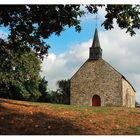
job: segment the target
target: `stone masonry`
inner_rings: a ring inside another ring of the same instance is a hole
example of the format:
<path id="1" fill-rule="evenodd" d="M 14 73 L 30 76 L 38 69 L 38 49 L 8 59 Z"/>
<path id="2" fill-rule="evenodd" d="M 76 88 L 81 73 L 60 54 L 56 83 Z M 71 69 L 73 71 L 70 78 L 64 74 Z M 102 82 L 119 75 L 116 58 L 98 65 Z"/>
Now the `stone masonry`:
<path id="1" fill-rule="evenodd" d="M 131 84 L 127 81 L 123 75 L 122 75 L 109 64 L 104 60 L 102 58 L 101 50 L 99 42 L 98 37 L 97 31 L 96 31 L 93 43 L 92 49 L 89 50 L 91 50 L 89 59 L 83 64 L 80 68 L 72 77 L 70 81 L 71 81 L 70 92 L 71 90 L 70 99 L 70 104 L 77 105 L 85 105 L 92 106 L 93 98 L 94 95 L 98 95 L 100 97 L 101 105 L 102 106 L 120 106 L 131 107 L 135 107 L 135 91 Z M 99 52 L 100 54 L 99 56 L 97 53 L 94 52 Z M 99 51 L 97 50 L 100 49 Z"/>
<path id="2" fill-rule="evenodd" d="M 102 59 L 98 59 L 100 60 L 90 61 L 92 60 L 87 60 L 82 66 L 74 75 L 71 79 L 71 98 L 70 96 L 71 104 L 77 105 L 75 104 L 82 105 L 87 105 L 91 106 L 92 104 L 92 97 L 95 95 L 99 95 L 101 99 L 101 106 L 121 106 L 134 107 L 135 105 L 135 103 L 134 103 L 130 105 L 126 105 L 125 101 L 126 99 L 126 91 L 129 91 L 130 95 L 128 96 L 135 96 L 134 90 L 132 88 L 126 80 L 121 77 L 123 76 L 119 73 L 110 65 Z M 122 86 L 123 88 L 124 91 L 123 92 L 122 90 Z"/>
<path id="3" fill-rule="evenodd" d="M 135 107 L 135 98 L 136 94 L 135 91 L 132 86 L 129 85 L 131 84 L 127 83 L 129 82 L 124 79 L 122 79 L 122 93 L 123 105 L 121 106 L 131 107 Z"/>

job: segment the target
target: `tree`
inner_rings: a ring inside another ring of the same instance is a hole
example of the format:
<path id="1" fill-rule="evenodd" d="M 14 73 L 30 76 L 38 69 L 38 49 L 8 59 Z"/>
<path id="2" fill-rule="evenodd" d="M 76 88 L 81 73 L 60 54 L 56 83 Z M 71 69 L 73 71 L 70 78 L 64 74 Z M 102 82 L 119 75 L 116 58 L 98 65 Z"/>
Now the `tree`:
<path id="1" fill-rule="evenodd" d="M 70 80 L 69 79 L 67 80 L 61 80 L 57 81 L 58 88 L 57 91 L 58 93 L 62 94 L 62 103 L 66 104 L 70 104 Z"/>
<path id="2" fill-rule="evenodd" d="M 140 107 L 140 103 L 136 101 L 135 102 L 135 107 Z"/>
<path id="3" fill-rule="evenodd" d="M 83 13 L 80 9 L 80 5 L 9 5 L 11 6 L 5 5 L 1 5 L 0 8 L 0 25 L 4 25 L 4 26 L 9 28 L 10 32 L 8 39 L 11 44 L 17 44 L 18 47 L 22 45 L 34 48 L 35 49 L 37 54 L 42 58 L 43 55 L 47 53 L 49 46 L 48 44 L 43 40 L 49 38 L 51 34 L 55 33 L 56 35 L 60 35 L 61 31 L 63 31 L 65 26 L 75 26 L 76 31 L 80 31 L 80 25 L 79 27 L 80 22 L 77 18 L 83 14 Z"/>
<path id="4" fill-rule="evenodd" d="M 130 33 L 131 36 L 135 34 L 135 29 L 140 29 L 140 5 L 107 5 L 106 8 L 107 15 L 106 13 L 105 18 L 106 18 L 105 20 L 102 24 L 107 30 L 110 29 L 114 28 L 113 25 L 113 20 L 115 19 L 118 25 L 121 29 L 126 29 L 126 32 Z"/>
<path id="5" fill-rule="evenodd" d="M 43 102 L 47 101 L 49 99 L 47 99 L 49 95 L 48 94 L 47 88 L 48 84 L 48 81 L 45 80 L 45 78 L 44 76 L 41 80 L 40 84 L 39 85 L 39 91 L 41 94 L 40 99 L 39 97 L 38 101 Z"/>
<path id="6" fill-rule="evenodd" d="M 40 81 L 39 70 L 40 72 L 40 61 L 31 50 L 32 49 L 28 49 L 28 51 L 21 52 L 21 50 L 13 50 L 13 46 L 12 48 L 8 43 L 6 46 L 1 45 L 0 48 L 1 55 L 0 56 L 0 97 L 15 99 L 26 100 L 36 101 L 39 98 L 40 94 L 38 90 L 38 86 Z"/>
<path id="7" fill-rule="evenodd" d="M 62 31 L 63 31 L 68 27 L 75 27 L 76 32 L 80 32 L 81 28 L 80 23 L 80 17 L 81 17 L 87 14 L 82 7 L 81 9 L 81 5 L 0 5 L 0 26 L 8 27 L 9 31 L 9 35 L 7 40 L 0 38 L 0 87 L 1 85 L 0 91 L 1 93 L 9 91 L 8 93 L 8 97 L 13 97 L 13 94 L 15 99 L 19 98 L 27 100 L 37 100 L 40 95 L 38 91 L 39 77 L 40 63 L 37 56 L 39 56 L 42 60 L 44 55 L 48 53 L 49 44 L 47 44 L 47 39 L 53 34 L 60 35 Z M 98 12 L 99 7 L 105 6 L 106 13 L 105 20 L 102 25 L 108 30 L 113 28 L 113 22 L 115 18 L 118 25 L 121 29 L 126 29 L 126 31 L 133 35 L 135 34 L 135 30 L 140 28 L 140 5 L 85 5 L 85 7 L 89 13 L 94 14 Z M 34 54 L 31 50 L 34 49 L 36 56 Z M 60 87 L 60 91 L 62 92 Z M 16 94 L 12 93 L 18 93 Z"/>
<path id="8" fill-rule="evenodd" d="M 24 50 L 28 49 L 28 47 L 33 48 L 36 50 L 36 54 L 40 56 L 43 60 L 43 55 L 47 53 L 49 46 L 46 39 L 48 38 L 54 33 L 59 36 L 61 32 L 65 30 L 65 27 L 75 27 L 76 31 L 80 32 L 81 28 L 80 23 L 80 19 L 79 17 L 83 16 L 87 13 L 81 7 L 81 5 L 1 5 L 0 8 L 0 25 L 2 25 L 9 28 L 10 31 L 8 39 L 9 42 L 13 47 L 16 43 L 16 47 L 23 46 L 25 47 Z M 105 16 L 105 20 L 102 25 L 108 30 L 113 28 L 113 20 L 116 19 L 118 25 L 121 29 L 125 29 L 132 35 L 136 34 L 135 33 L 135 29 L 139 29 L 140 27 L 140 16 L 139 18 L 140 10 L 140 6 L 138 5 L 85 5 L 86 9 L 92 14 L 94 14 L 98 12 L 98 8 L 104 6 L 107 13 Z M 4 44 L 5 40 L 1 39 L 0 44 Z"/>
<path id="9" fill-rule="evenodd" d="M 47 98 L 48 99 L 47 102 L 53 103 L 62 104 L 63 103 L 62 100 L 62 94 L 56 90 L 57 91 L 53 91 L 53 90 L 49 92 Z"/>

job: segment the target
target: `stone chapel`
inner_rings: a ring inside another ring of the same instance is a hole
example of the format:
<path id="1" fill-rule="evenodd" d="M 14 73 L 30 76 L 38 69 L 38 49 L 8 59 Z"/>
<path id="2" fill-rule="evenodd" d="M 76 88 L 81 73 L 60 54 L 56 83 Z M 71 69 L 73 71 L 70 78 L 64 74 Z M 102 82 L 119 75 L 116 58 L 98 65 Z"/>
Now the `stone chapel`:
<path id="1" fill-rule="evenodd" d="M 70 104 L 75 105 L 80 105 L 99 106 L 118 106 L 131 107 L 135 107 L 135 99 L 136 93 L 134 88 L 133 87 L 125 77 L 121 74 L 102 58 L 102 50 L 100 46 L 99 38 L 98 37 L 98 32 L 96 28 L 92 45 L 89 50 L 89 57 L 88 59 L 79 69 L 72 77 L 70 80 L 71 85 L 70 88 L 71 93 L 70 94 Z"/>

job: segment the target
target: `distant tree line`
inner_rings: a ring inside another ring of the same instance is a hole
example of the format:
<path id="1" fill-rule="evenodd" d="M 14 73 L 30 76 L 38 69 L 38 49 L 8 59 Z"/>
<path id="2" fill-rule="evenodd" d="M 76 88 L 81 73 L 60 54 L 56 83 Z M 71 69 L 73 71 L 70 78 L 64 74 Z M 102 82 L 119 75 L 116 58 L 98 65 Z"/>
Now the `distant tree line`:
<path id="1" fill-rule="evenodd" d="M 44 56 L 48 54 L 48 50 L 50 46 L 46 40 L 53 34 L 58 36 L 68 27 L 75 27 L 76 33 L 81 31 L 80 21 L 80 17 L 85 16 L 87 12 L 93 14 L 97 13 L 99 8 L 105 6 L 106 13 L 104 22 L 102 24 L 107 31 L 115 27 L 113 25 L 114 18 L 121 29 L 126 29 L 126 31 L 132 35 L 136 34 L 135 33 L 135 29 L 140 29 L 140 5 L 85 5 L 86 12 L 82 7 L 80 7 L 84 5 L 0 5 L 0 27 L 5 27 L 9 31 L 7 39 L 1 38 L 0 36 L 0 97 L 18 100 L 24 100 L 46 102 L 58 103 L 62 103 L 69 104 L 70 88 L 70 84 L 69 80 L 61 80 L 57 82 L 58 88 L 56 91 L 48 91 L 47 86 L 48 82 L 44 78 L 42 79 L 39 74 L 40 70 L 40 64 L 42 59 L 43 61 Z"/>
<path id="2" fill-rule="evenodd" d="M 48 91 L 48 82 L 44 79 L 46 78 L 41 78 L 40 74 L 39 73 L 41 68 L 40 63 L 41 65 L 41 60 L 37 57 L 35 53 L 32 49 L 27 47 L 29 49 L 23 50 L 25 49 L 24 44 L 22 47 L 22 44 L 19 48 L 12 46 L 7 42 L 5 47 L 4 45 L 0 45 L 0 53 L 1 51 L 0 60 L 0 98 L 14 99 L 17 100 L 37 101 L 41 102 L 62 103 L 69 104 L 69 97 L 68 97 L 70 93 L 70 84 L 69 80 L 61 80 L 57 82 L 58 89 L 55 91 Z"/>
<path id="3" fill-rule="evenodd" d="M 136 107 L 140 108 L 140 103 L 136 101 L 135 102 L 135 107 Z"/>
<path id="4" fill-rule="evenodd" d="M 38 101 L 41 102 L 57 103 L 62 104 L 70 104 L 70 82 L 69 78 L 68 80 L 61 80 L 57 81 L 57 85 L 58 87 L 56 91 L 48 91 L 47 86 L 48 88 L 48 82 L 44 79 L 46 78 L 43 78 L 39 86 L 39 91 L 41 94 L 41 95 Z"/>
<path id="5" fill-rule="evenodd" d="M 48 81 L 45 80 L 45 77 L 41 78 L 43 79 L 40 78 L 37 84 L 39 85 L 33 86 L 31 82 L 32 81 L 28 81 L 29 79 L 24 84 L 20 84 L 18 83 L 12 84 L 11 82 L 7 84 L 6 83 L 2 84 L 0 84 L 0 98 L 12 99 L 17 100 L 24 100 L 28 101 L 45 102 L 51 103 L 66 104 L 70 104 L 70 80 L 61 80 L 57 81 L 57 85 L 58 87 L 56 91 L 53 90 L 49 91 L 48 90 Z"/>
<path id="6" fill-rule="evenodd" d="M 35 101 L 46 102 L 63 103 L 67 103 L 69 102 L 64 100 L 67 100 L 63 98 L 67 97 L 67 92 L 69 95 L 69 88 L 68 90 L 69 85 L 68 85 L 66 80 L 62 80 L 57 82 L 58 87 L 57 91 L 47 91 L 47 86 L 48 82 L 44 79 L 46 78 L 41 78 L 40 74 L 39 74 L 41 67 L 40 65 L 41 63 L 40 57 L 36 56 L 36 54 L 31 48 L 27 46 L 26 50 L 24 45 L 21 45 L 18 49 L 16 45 L 16 43 L 12 46 L 13 45 L 8 42 L 5 43 L 5 45 L 0 44 L 0 94 L 0 98 L 5 98 L 19 100 Z"/>

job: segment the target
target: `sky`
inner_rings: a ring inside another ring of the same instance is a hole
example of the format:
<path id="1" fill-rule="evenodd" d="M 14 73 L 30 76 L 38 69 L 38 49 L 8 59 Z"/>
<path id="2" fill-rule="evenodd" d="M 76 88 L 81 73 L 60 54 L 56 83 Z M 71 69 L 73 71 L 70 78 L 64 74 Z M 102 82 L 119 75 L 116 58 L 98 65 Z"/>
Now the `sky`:
<path id="1" fill-rule="evenodd" d="M 87 15 L 86 17 L 82 17 L 81 21 L 81 25 L 82 29 L 80 33 L 76 33 L 74 28 L 67 28 L 63 33 L 62 31 L 61 36 L 57 37 L 58 36 L 52 35 L 47 41 L 47 43 L 52 46 L 50 47 L 48 57 L 44 59 L 41 65 L 41 77 L 46 76 L 45 77 L 48 82 L 48 86 L 49 90 L 56 90 L 57 86 L 56 85 L 56 80 L 62 80 L 71 78 L 84 62 L 88 59 L 89 55 L 89 49 L 91 46 L 93 39 L 95 28 L 95 15 Z M 115 28 L 109 31 L 105 30 L 100 24 L 104 21 L 104 17 L 105 13 L 104 9 L 100 9 L 98 15 L 98 23 L 97 25 L 99 38 L 101 47 L 103 51 L 103 59 L 113 66 L 117 70 L 123 75 L 125 76 L 128 81 L 132 84 L 136 91 L 136 99 L 139 103 L 140 101 L 140 46 L 140 31 L 137 31 L 136 35 L 132 37 L 128 34 L 126 34 L 124 30 L 119 29 L 116 24 L 114 24 Z M 0 37 L 6 38 L 7 34 L 5 29 L 0 28 Z"/>
<path id="2" fill-rule="evenodd" d="M 44 59 L 43 63 L 42 64 L 42 70 L 41 75 L 46 77 L 46 79 L 49 83 L 48 84 L 49 90 L 54 90 L 57 88 L 56 81 L 58 80 L 62 80 L 71 78 L 74 74 L 87 59 L 88 59 L 89 55 L 89 46 L 90 48 L 93 40 L 93 39 L 95 28 L 95 15 L 88 15 L 87 17 L 83 17 L 81 20 L 81 24 L 82 30 L 80 33 L 76 33 L 74 29 L 67 29 L 62 33 L 60 37 L 56 37 L 54 34 L 48 41 L 48 42 L 51 46 L 48 57 Z M 123 75 L 125 76 L 128 81 L 132 84 L 135 89 L 137 93 L 136 95 L 136 99 L 139 103 L 140 101 L 140 85 L 139 87 L 140 81 L 140 45 L 139 47 L 140 42 L 139 37 L 140 39 L 140 31 L 135 31 L 138 33 L 134 36 L 132 38 L 129 34 L 125 33 L 127 31 L 119 29 L 116 24 L 114 24 L 115 28 L 114 29 L 109 31 L 105 30 L 104 29 L 100 24 L 102 23 L 104 19 L 105 12 L 102 8 L 98 14 L 98 25 L 97 25 L 101 47 L 103 51 L 103 59 L 107 61 L 110 64 Z"/>

